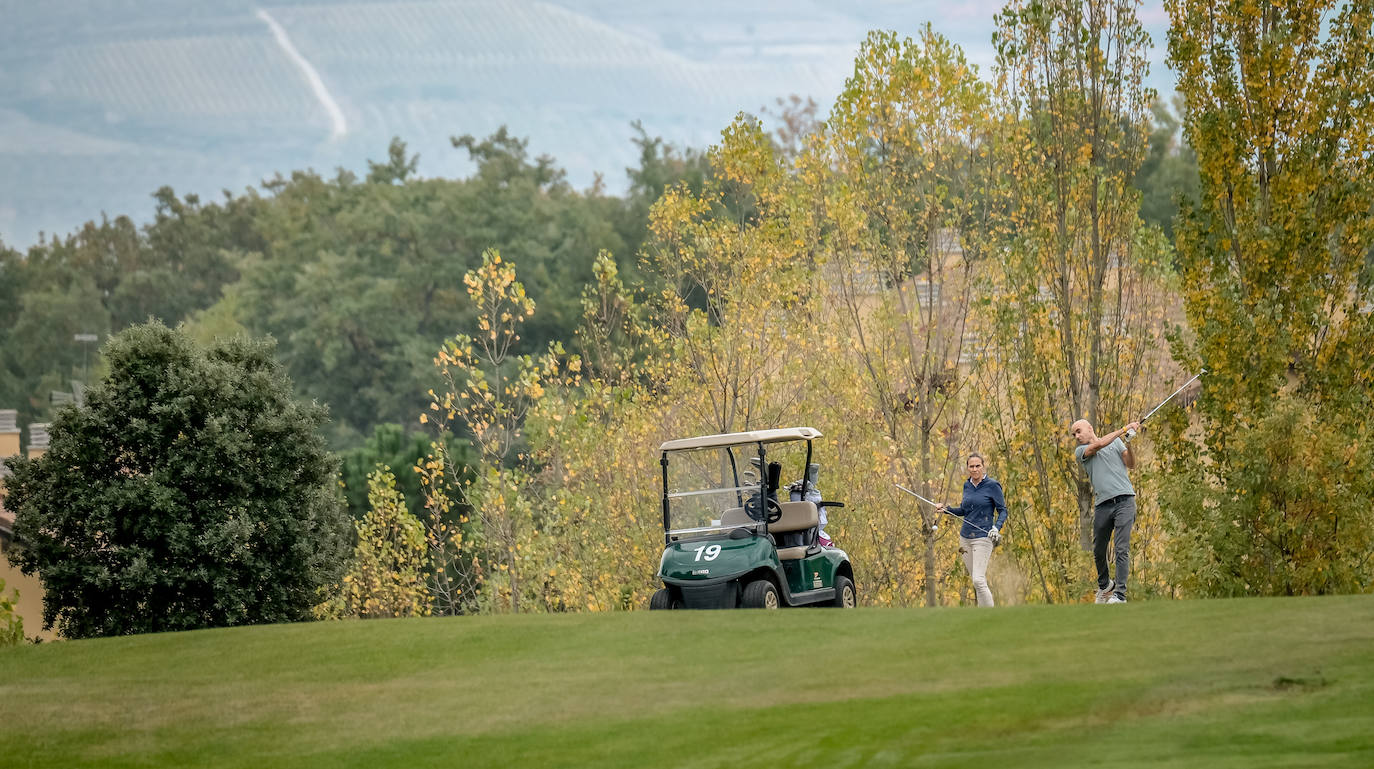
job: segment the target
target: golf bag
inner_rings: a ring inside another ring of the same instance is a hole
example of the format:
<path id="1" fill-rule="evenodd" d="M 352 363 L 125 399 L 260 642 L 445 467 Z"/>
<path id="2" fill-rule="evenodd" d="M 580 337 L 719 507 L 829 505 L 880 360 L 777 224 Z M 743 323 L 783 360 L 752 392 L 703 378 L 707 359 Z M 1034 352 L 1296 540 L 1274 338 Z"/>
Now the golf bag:
<path id="1" fill-rule="evenodd" d="M 823 500 L 823 496 L 816 485 L 820 465 L 813 463 L 808 466 L 805 482 L 806 490 L 805 496 L 802 495 L 803 480 L 799 479 L 788 485 L 789 497 L 790 501 L 809 501 L 817 504 L 819 508 L 819 522 L 818 543 L 823 546 L 829 546 L 833 544 L 825 530 L 828 520 L 825 507 L 819 505 Z"/>

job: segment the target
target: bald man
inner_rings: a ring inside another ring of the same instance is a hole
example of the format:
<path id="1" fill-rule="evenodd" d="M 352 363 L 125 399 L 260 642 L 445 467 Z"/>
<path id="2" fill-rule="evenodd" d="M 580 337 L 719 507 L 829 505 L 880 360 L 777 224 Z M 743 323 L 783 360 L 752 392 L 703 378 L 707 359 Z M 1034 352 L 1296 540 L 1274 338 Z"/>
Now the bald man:
<path id="1" fill-rule="evenodd" d="M 1078 445 L 1075 450 L 1077 460 L 1088 476 L 1094 492 L 1094 553 L 1098 587 L 1095 603 L 1105 604 L 1125 603 L 1130 562 L 1129 550 L 1130 538 L 1136 512 L 1135 493 L 1127 472 L 1136 466 L 1135 456 L 1122 436 L 1139 430 L 1139 422 L 1134 422 L 1105 436 L 1097 436 L 1093 427 L 1087 420 L 1080 419 L 1072 424 L 1070 430 Z M 1109 541 L 1114 543 L 1115 579 L 1109 577 L 1107 551 Z"/>

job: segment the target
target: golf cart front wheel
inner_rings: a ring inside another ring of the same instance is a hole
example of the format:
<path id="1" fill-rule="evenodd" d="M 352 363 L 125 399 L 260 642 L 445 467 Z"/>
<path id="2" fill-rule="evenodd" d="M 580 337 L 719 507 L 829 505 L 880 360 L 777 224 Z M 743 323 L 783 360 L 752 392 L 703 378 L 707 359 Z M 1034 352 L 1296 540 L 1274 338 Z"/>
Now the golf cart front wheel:
<path id="1" fill-rule="evenodd" d="M 669 610 L 682 608 L 682 604 L 680 600 L 675 600 L 670 592 L 666 587 L 658 590 L 652 595 L 649 608 L 652 610 Z"/>
<path id="2" fill-rule="evenodd" d="M 833 606 L 840 608 L 855 608 L 857 604 L 857 596 L 853 581 L 842 575 L 836 578 L 835 585 L 836 594 Z"/>
<path id="3" fill-rule="evenodd" d="M 766 579 L 760 579 L 749 583 L 744 590 L 742 601 L 744 608 L 777 609 L 781 605 L 777 589 L 772 582 Z"/>

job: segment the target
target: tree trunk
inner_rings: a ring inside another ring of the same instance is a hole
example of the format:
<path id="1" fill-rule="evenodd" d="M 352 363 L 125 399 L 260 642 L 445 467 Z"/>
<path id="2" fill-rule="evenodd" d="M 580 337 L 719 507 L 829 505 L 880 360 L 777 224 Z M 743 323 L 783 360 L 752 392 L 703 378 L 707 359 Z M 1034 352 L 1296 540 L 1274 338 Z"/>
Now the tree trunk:
<path id="1" fill-rule="evenodd" d="M 934 537 L 925 518 L 927 514 L 922 510 L 922 535 L 924 543 L 923 563 L 925 574 L 925 584 L 926 602 L 928 606 L 939 606 L 938 597 Z M 924 423 L 920 432 L 922 482 L 925 487 L 926 496 L 930 498 L 929 480 L 931 476 L 930 463 L 929 431 Z"/>

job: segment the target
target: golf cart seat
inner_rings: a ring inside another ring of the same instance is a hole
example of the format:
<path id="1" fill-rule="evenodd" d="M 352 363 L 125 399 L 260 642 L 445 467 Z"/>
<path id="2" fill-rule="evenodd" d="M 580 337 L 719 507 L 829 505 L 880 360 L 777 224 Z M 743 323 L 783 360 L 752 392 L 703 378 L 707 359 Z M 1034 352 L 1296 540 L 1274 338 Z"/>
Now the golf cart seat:
<path id="1" fill-rule="evenodd" d="M 779 502 L 783 514 L 779 521 L 768 526 L 768 531 L 774 535 L 800 532 L 804 544 L 788 547 L 778 547 L 777 552 L 779 560 L 800 560 L 815 548 L 817 535 L 819 530 L 819 511 L 815 503 L 808 501 Z M 782 542 L 793 538 L 780 537 Z"/>
<path id="2" fill-rule="evenodd" d="M 786 541 L 793 538 L 776 537 L 779 535 L 800 532 L 800 537 L 805 544 L 788 547 L 778 547 L 777 552 L 780 560 L 798 560 L 804 558 L 814 546 L 819 532 L 819 511 L 814 502 L 804 501 L 779 502 L 782 512 L 782 518 L 775 523 L 768 525 L 768 533 L 781 541 Z M 721 519 L 722 526 L 745 526 L 755 523 L 741 506 L 725 510 Z"/>
<path id="3" fill-rule="evenodd" d="M 735 507 L 726 510 L 721 516 L 721 526 L 744 526 L 754 523 L 745 511 L 743 507 Z"/>

